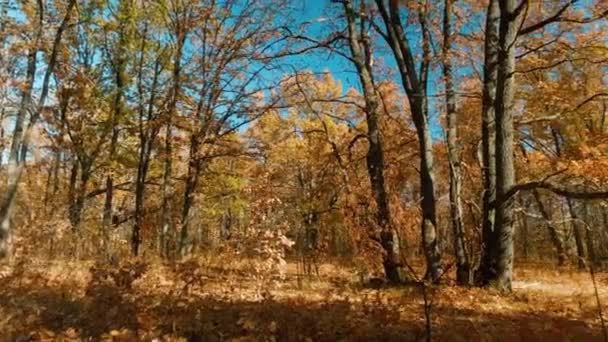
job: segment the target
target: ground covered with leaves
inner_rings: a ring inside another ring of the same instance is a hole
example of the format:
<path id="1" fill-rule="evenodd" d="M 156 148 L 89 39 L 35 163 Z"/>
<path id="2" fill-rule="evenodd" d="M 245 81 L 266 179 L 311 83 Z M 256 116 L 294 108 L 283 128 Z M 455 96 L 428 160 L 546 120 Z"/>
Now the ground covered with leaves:
<path id="1" fill-rule="evenodd" d="M 433 340 L 466 341 L 502 340 L 507 341 L 586 341 L 603 340 L 603 331 L 593 284 L 588 274 L 565 270 L 543 271 L 535 267 L 519 267 L 515 292 L 506 295 L 482 289 L 457 287 L 446 284 L 430 288 L 419 285 L 371 288 L 362 284 L 358 276 L 347 268 L 328 264 L 320 266 L 319 275 L 312 278 L 298 276 L 296 264 L 289 264 L 283 278 L 261 276 L 253 261 L 228 266 L 220 260 L 213 262 L 199 259 L 176 264 L 129 262 L 112 266 L 89 262 L 28 262 L 4 267 L 0 273 L 0 340 L 5 341 L 97 341 L 403 341 L 425 340 L 429 315 Z M 597 274 L 600 301 L 608 303 L 607 274 Z"/>

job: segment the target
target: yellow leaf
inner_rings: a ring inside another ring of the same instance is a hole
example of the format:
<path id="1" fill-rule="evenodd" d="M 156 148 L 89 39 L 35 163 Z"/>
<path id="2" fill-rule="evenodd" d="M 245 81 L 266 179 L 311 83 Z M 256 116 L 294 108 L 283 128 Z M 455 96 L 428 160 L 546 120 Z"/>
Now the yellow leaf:
<path id="1" fill-rule="evenodd" d="M 269 326 L 269 329 L 271 333 L 276 333 L 278 329 L 278 326 L 276 321 L 272 321 Z"/>

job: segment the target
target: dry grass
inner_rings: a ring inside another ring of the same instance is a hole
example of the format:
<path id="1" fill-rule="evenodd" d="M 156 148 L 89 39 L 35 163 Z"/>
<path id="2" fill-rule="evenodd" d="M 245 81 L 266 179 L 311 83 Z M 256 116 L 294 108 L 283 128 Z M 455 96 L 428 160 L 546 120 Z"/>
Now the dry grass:
<path id="1" fill-rule="evenodd" d="M 421 287 L 413 286 L 375 290 L 361 287 L 353 270 L 330 264 L 320 266 L 320 278 L 304 279 L 298 277 L 296 264 L 288 264 L 287 278 L 278 282 L 252 273 L 253 260 L 243 260 L 226 264 L 225 260 L 204 258 L 183 263 L 178 266 L 159 263 L 148 264 L 145 273 L 131 283 L 117 279 L 128 274 L 130 266 L 123 266 L 124 273 L 105 268 L 116 278 L 98 279 L 89 272 L 94 262 L 32 262 L 0 271 L 0 340 L 13 341 L 39 340 L 190 341 L 335 341 L 414 341 L 425 337 L 424 303 Z M 430 288 L 434 340 L 491 341 L 591 341 L 604 339 L 589 274 L 568 270 L 559 271 L 536 265 L 519 265 L 515 293 L 506 295 L 475 288 L 461 288 L 445 285 Z M 607 274 L 599 274 L 600 298 L 608 304 Z M 96 270 L 104 270 L 104 266 L 97 265 Z"/>

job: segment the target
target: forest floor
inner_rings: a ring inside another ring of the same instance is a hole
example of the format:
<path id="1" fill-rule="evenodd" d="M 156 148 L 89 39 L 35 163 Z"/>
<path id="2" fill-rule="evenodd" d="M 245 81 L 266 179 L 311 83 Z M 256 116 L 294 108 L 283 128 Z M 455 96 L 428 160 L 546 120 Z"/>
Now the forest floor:
<path id="1" fill-rule="evenodd" d="M 120 268 L 96 265 L 92 262 L 30 262 L 0 268 L 0 341 L 141 341 L 418 341 L 426 338 L 425 307 L 429 308 L 432 336 L 439 341 L 602 341 L 604 337 L 592 281 L 589 274 L 547 266 L 518 265 L 514 293 L 505 295 L 489 290 L 442 285 L 424 289 L 420 285 L 375 289 L 362 287 L 355 273 L 344 267 L 328 264 L 321 265 L 319 275 L 310 280 L 296 276 L 296 264 L 289 264 L 285 280 L 273 281 L 257 272 L 251 263 L 228 266 L 220 260 L 213 263 L 197 260 L 170 266 L 159 262 L 145 265 L 136 263 L 126 264 Z M 596 276 L 601 303 L 608 303 L 608 274 L 601 273 Z"/>

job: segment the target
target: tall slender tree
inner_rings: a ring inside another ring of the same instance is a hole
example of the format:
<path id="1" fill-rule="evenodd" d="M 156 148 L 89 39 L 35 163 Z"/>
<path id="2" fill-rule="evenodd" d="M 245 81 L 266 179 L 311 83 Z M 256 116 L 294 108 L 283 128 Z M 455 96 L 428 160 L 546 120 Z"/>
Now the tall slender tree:
<path id="1" fill-rule="evenodd" d="M 429 107 L 427 94 L 431 57 L 431 29 L 428 17 L 430 2 L 425 0 L 417 2 L 417 17 L 420 30 L 420 51 L 418 64 L 410 40 L 414 38 L 407 35 L 405 26 L 401 19 L 404 11 L 400 0 L 381 0 L 375 0 L 385 27 L 385 32 L 381 33 L 390 47 L 397 64 L 403 87 L 408 98 L 411 112 L 418 138 L 420 158 L 420 185 L 422 221 L 421 229 L 423 245 L 427 266 L 426 276 L 435 281 L 442 275 L 442 266 L 437 231 L 435 170 L 434 166 L 433 145 L 430 132 L 429 113 Z"/>
<path id="2" fill-rule="evenodd" d="M 365 111 L 367 127 L 367 138 L 369 145 L 367 156 L 367 168 L 377 209 L 376 217 L 377 223 L 381 230 L 380 240 L 386 254 L 383 261 L 385 275 L 391 282 L 401 282 L 407 279 L 401 254 L 399 240 L 396 232 L 392 226 L 390 211 L 385 185 L 384 172 L 384 156 L 382 136 L 379 125 L 380 119 L 379 99 L 373 76 L 371 43 L 369 33 L 365 30 L 366 20 L 363 14 L 365 9 L 364 2 L 361 2 L 361 8 L 359 12 L 355 9 L 351 0 L 345 0 L 343 5 L 347 23 L 348 39 L 352 60 L 355 65 L 363 91 L 365 102 Z"/>
<path id="3" fill-rule="evenodd" d="M 458 117 L 456 105 L 456 97 L 454 89 L 452 58 L 452 30 L 453 0 L 446 0 L 444 3 L 443 26 L 443 42 L 442 53 L 443 73 L 445 85 L 446 116 L 447 118 L 447 137 L 450 185 L 450 219 L 454 236 L 454 247 L 456 259 L 457 275 L 457 283 L 467 285 L 472 282 L 472 278 L 471 265 L 465 237 L 465 233 L 462 218 L 461 182 L 460 159 L 460 150 L 458 146 Z"/>
<path id="4" fill-rule="evenodd" d="M 25 166 L 25 159 L 33 128 L 37 122 L 45 105 L 49 91 L 50 79 L 56 64 L 63 35 L 71 19 L 72 12 L 76 4 L 76 0 L 70 0 L 67 4 L 63 18 L 54 35 L 51 50 L 42 82 L 41 90 L 37 104 L 32 105 L 32 91 L 36 78 L 37 55 L 40 48 L 40 42 L 44 28 L 44 16 L 45 10 L 43 1 L 38 1 L 37 14 L 39 18 L 36 25 L 36 33 L 28 54 L 27 73 L 22 99 L 16 118 L 9 157 L 8 184 L 0 205 L 0 259 L 9 256 L 11 251 L 10 244 L 10 222 L 15 199 L 17 195 L 19 183 Z M 30 121 L 24 130 L 26 114 L 31 111 Z"/>

